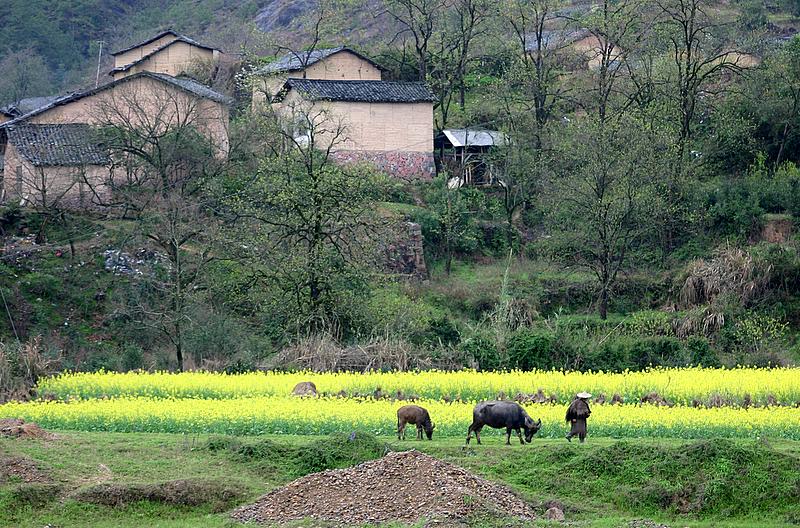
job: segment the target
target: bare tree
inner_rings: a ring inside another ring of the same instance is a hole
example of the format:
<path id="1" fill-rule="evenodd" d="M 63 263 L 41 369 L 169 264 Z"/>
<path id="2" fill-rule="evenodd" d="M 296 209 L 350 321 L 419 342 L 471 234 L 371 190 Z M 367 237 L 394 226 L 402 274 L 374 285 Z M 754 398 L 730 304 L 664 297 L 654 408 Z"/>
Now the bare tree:
<path id="1" fill-rule="evenodd" d="M 95 120 L 102 127 L 104 144 L 124 173 L 104 183 L 111 189 L 111 193 L 96 192 L 98 198 L 129 221 L 129 244 L 148 243 L 160 254 L 150 271 L 139 278 L 146 288 L 134 288 L 128 312 L 137 322 L 161 333 L 173 347 L 179 371 L 184 368 L 185 356 L 184 345 L 186 332 L 194 324 L 189 313 L 210 264 L 214 261 L 217 224 L 209 206 L 208 186 L 225 171 L 229 146 L 226 139 L 227 112 L 220 106 L 173 88 L 152 83 L 146 90 L 134 85 L 122 85 L 106 93 L 97 104 Z"/>
<path id="2" fill-rule="evenodd" d="M 400 28 L 393 41 L 410 34 L 418 65 L 418 80 L 423 82 L 427 79 L 429 71 L 430 56 L 435 34 L 442 29 L 443 18 L 451 7 L 453 0 L 384 0 L 385 13 L 399 24 Z"/>
<path id="3" fill-rule="evenodd" d="M 628 77 L 628 73 L 638 67 L 630 62 L 637 60 L 639 50 L 645 43 L 657 19 L 649 8 L 649 3 L 644 0 L 604 0 L 586 15 L 572 19 L 573 23 L 583 25 L 597 44 L 590 52 L 590 96 L 587 111 L 595 111 L 601 123 L 611 116 L 618 117 L 627 111 L 638 96 L 637 90 L 628 90 L 622 84 Z"/>
<path id="4" fill-rule="evenodd" d="M 545 127 L 551 119 L 554 109 L 566 94 L 566 86 L 558 80 L 561 73 L 558 63 L 558 54 L 565 46 L 563 32 L 553 29 L 553 25 L 558 23 L 557 8 L 563 3 L 556 0 L 506 0 L 500 11 L 501 22 L 512 29 L 516 46 L 512 48 L 514 54 L 520 58 L 520 62 L 507 73 L 506 78 L 511 87 L 503 101 L 510 127 L 514 131 L 526 130 L 532 132 L 534 148 L 539 150 L 543 147 Z M 533 120 L 527 118 L 532 113 Z"/>
<path id="5" fill-rule="evenodd" d="M 472 50 L 475 40 L 480 38 L 488 32 L 488 22 L 494 14 L 494 2 L 487 0 L 454 0 L 454 21 L 451 25 L 455 43 L 455 72 L 454 79 L 459 95 L 458 101 L 462 111 L 465 107 L 466 86 L 465 80 L 469 63 L 472 58 Z"/>
<path id="6" fill-rule="evenodd" d="M 674 90 L 679 116 L 679 144 L 682 154 L 685 147 L 685 143 L 692 138 L 699 104 L 705 93 L 722 72 L 729 71 L 737 72 L 742 70 L 731 57 L 732 50 L 726 50 L 722 40 L 716 35 L 719 25 L 706 10 L 710 5 L 710 0 L 658 0 L 657 4 L 662 11 L 670 31 L 671 54 L 673 75 L 669 83 Z"/>
<path id="7" fill-rule="evenodd" d="M 17 172 L 14 176 L 20 201 L 24 205 L 39 214 L 42 220 L 36 235 L 36 241 L 41 244 L 47 241 L 47 229 L 52 225 L 60 225 L 67 233 L 67 241 L 70 247 L 70 254 L 74 259 L 75 251 L 73 233 L 69 226 L 68 213 L 71 207 L 86 205 L 90 196 L 89 190 L 85 187 L 89 166 L 83 164 L 71 166 L 55 167 L 26 164 L 17 166 Z"/>
<path id="8" fill-rule="evenodd" d="M 25 49 L 14 52 L 7 52 L 0 63 L 0 104 L 12 103 L 26 97 L 48 95 L 54 88 L 52 80 L 53 75 L 45 63 L 44 59 L 33 49 Z"/>

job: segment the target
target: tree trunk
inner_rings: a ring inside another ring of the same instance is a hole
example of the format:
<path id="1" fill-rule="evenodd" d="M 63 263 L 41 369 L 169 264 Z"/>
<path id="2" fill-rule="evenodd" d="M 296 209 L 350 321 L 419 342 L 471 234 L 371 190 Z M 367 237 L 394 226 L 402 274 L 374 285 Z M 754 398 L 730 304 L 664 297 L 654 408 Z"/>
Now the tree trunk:
<path id="1" fill-rule="evenodd" d="M 447 253 L 445 267 L 446 276 L 450 276 L 451 272 L 452 262 L 453 257 L 451 247 L 450 249 L 450 244 L 448 243 L 446 251 Z"/>
<path id="2" fill-rule="evenodd" d="M 182 344 L 181 345 L 180 343 L 176 345 L 176 356 L 178 364 L 178 368 L 179 372 L 183 372 L 184 370 L 184 361 L 183 357 Z"/>
<path id="3" fill-rule="evenodd" d="M 599 301 L 599 315 L 602 320 L 607 320 L 608 304 L 608 288 L 605 284 L 602 288 Z"/>

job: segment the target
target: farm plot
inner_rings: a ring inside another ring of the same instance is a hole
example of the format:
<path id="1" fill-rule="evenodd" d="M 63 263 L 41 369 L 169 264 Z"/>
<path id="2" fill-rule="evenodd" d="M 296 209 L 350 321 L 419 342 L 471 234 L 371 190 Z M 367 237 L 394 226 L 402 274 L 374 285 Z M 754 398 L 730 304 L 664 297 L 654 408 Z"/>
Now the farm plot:
<path id="1" fill-rule="evenodd" d="M 637 402 L 652 392 L 675 405 L 729 405 L 738 406 L 761 405 L 800 405 L 800 368 L 753 368 L 719 369 L 695 367 L 674 369 L 658 368 L 636 372 L 606 373 L 602 372 L 522 371 L 496 372 L 456 371 L 337 373 L 302 372 L 297 373 L 259 372 L 232 374 L 206 372 L 172 373 L 114 373 L 108 372 L 86 373 L 68 373 L 43 380 L 39 383 L 39 394 L 57 399 L 127 397 L 223 399 L 289 395 L 299 381 L 312 381 L 323 395 L 372 396 L 378 388 L 383 395 L 410 397 L 432 400 L 451 400 L 476 401 L 495 398 L 500 392 L 511 398 L 517 395 L 531 395 L 541 390 L 542 394 L 558 403 L 568 403 L 576 392 L 587 391 L 610 400 L 616 394 L 626 403 Z"/>

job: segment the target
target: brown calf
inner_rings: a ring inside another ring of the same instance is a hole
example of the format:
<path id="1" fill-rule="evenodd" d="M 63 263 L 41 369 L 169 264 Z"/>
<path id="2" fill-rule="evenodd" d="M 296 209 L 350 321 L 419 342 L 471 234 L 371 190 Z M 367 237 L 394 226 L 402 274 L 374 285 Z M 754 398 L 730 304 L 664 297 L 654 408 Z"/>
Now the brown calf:
<path id="1" fill-rule="evenodd" d="M 406 405 L 398 409 L 397 414 L 398 428 L 397 432 L 399 440 L 405 440 L 405 428 L 407 424 L 412 424 L 416 425 L 417 433 L 417 441 L 422 439 L 423 429 L 429 441 L 431 440 L 434 427 L 427 410 L 417 405 Z"/>

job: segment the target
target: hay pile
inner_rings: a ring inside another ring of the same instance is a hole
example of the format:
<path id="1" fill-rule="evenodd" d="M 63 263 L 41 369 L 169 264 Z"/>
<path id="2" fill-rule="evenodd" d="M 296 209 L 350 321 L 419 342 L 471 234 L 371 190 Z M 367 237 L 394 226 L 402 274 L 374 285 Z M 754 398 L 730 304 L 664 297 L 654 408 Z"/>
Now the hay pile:
<path id="1" fill-rule="evenodd" d="M 338 522 L 346 525 L 390 522 L 415 523 L 421 520 L 463 519 L 482 511 L 490 511 L 505 516 L 532 519 L 536 516 L 530 506 L 504 486 L 490 482 L 461 468 L 416 451 L 390 453 L 382 458 L 342 470 L 330 470 L 305 476 L 267 494 L 253 504 L 241 507 L 231 513 L 234 519 L 244 522 L 270 523 L 312 518 L 317 520 Z"/>

